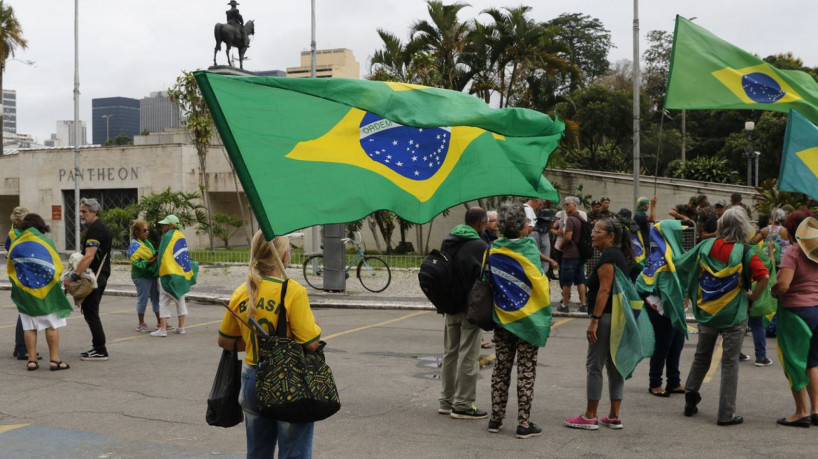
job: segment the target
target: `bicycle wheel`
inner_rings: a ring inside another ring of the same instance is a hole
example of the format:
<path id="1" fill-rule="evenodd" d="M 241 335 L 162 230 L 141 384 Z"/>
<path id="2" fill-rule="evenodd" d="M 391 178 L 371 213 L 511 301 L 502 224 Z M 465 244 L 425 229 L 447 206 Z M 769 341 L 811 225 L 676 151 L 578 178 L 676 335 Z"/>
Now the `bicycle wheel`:
<path id="1" fill-rule="evenodd" d="M 303 264 L 303 272 L 306 283 L 314 289 L 323 290 L 323 283 L 324 265 L 323 254 L 309 256 Z"/>
<path id="2" fill-rule="evenodd" d="M 366 256 L 357 264 L 357 276 L 363 287 L 368 290 L 375 293 L 381 292 L 387 288 L 391 281 L 391 272 L 389 267 L 383 259 L 373 256 Z"/>

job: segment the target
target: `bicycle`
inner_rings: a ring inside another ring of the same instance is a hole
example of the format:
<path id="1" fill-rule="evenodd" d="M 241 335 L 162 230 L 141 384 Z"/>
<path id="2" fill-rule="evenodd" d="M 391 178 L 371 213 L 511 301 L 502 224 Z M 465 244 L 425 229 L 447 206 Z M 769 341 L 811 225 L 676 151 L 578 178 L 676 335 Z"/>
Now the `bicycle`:
<path id="1" fill-rule="evenodd" d="M 357 248 L 356 252 L 346 265 L 344 272 L 348 280 L 350 271 L 353 266 L 357 266 L 356 275 L 361 284 L 365 289 L 374 293 L 381 292 L 387 288 L 391 281 L 391 270 L 387 263 L 379 257 L 365 254 L 364 247 L 361 241 L 361 235 L 358 231 L 358 239 L 343 238 L 341 242 L 353 244 Z M 309 286 L 318 290 L 325 290 L 323 286 L 323 278 L 324 270 L 323 253 L 309 255 L 302 266 L 304 277 Z"/>

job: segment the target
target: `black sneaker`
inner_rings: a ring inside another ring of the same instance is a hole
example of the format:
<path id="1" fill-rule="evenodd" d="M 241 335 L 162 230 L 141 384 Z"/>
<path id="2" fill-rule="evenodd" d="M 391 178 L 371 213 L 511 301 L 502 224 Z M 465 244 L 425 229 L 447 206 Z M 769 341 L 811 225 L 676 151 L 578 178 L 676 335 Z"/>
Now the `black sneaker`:
<path id="1" fill-rule="evenodd" d="M 588 310 L 587 306 L 583 305 L 581 305 L 578 310 L 578 312 L 583 313 L 587 313 L 588 311 Z"/>
<path id="2" fill-rule="evenodd" d="M 518 426 L 516 430 L 516 437 L 522 439 L 528 438 L 542 434 L 542 429 L 533 422 L 529 422 L 528 427 Z"/>
<path id="3" fill-rule="evenodd" d="M 467 410 L 457 410 L 453 409 L 450 415 L 451 418 L 458 419 L 466 419 L 470 420 L 483 419 L 488 417 L 488 412 L 481 410 L 479 410 L 476 406 L 472 405 L 472 407 Z"/>
<path id="4" fill-rule="evenodd" d="M 563 305 L 559 305 L 557 309 L 558 312 L 564 313 L 568 313 L 569 311 L 569 310 L 568 306 Z"/>
<path id="5" fill-rule="evenodd" d="M 488 431 L 492 433 L 497 433 L 503 426 L 502 421 L 496 421 L 490 420 L 488 424 Z"/>
<path id="6" fill-rule="evenodd" d="M 752 358 L 750 356 L 742 353 L 740 353 L 740 361 L 748 361 Z"/>
<path id="7" fill-rule="evenodd" d="M 87 351 L 83 352 L 80 354 L 82 358 L 87 357 L 90 353 L 94 352 L 94 348 L 92 348 Z"/>
<path id="8" fill-rule="evenodd" d="M 759 357 L 758 359 L 757 357 L 754 365 L 758 367 L 767 366 L 773 365 L 772 364 L 772 362 L 769 358 L 765 357 Z"/>
<path id="9" fill-rule="evenodd" d="M 107 352 L 100 352 L 92 349 L 85 353 L 81 353 L 81 361 L 107 361 L 109 357 Z"/>
<path id="10" fill-rule="evenodd" d="M 689 417 L 698 412 L 697 404 L 701 401 L 701 396 L 698 392 L 694 391 L 687 391 L 685 394 L 685 400 L 684 415 Z"/>

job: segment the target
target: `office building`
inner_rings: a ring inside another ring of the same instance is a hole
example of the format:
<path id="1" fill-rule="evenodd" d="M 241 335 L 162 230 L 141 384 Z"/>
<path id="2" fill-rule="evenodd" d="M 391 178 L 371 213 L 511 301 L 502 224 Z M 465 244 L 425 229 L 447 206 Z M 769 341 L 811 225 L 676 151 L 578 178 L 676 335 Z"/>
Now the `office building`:
<path id="1" fill-rule="evenodd" d="M 321 78 L 329 77 L 359 79 L 360 77 L 360 64 L 356 61 L 352 51 L 344 48 L 337 48 L 339 49 L 316 50 L 316 77 Z M 287 67 L 287 77 L 302 78 L 307 78 L 311 76 L 311 51 L 303 51 L 300 58 L 301 62 L 301 67 Z"/>
<path id="2" fill-rule="evenodd" d="M 140 100 L 140 120 L 139 127 L 140 133 L 145 132 L 160 132 L 168 128 L 180 127 L 179 108 L 167 97 L 167 92 L 160 91 L 150 93 L 150 96 Z"/>
<path id="3" fill-rule="evenodd" d="M 2 93 L 3 117 L 2 128 L 4 132 L 13 133 L 17 133 L 16 112 L 16 90 L 3 89 Z"/>
<path id="4" fill-rule="evenodd" d="M 112 139 L 122 134 L 133 140 L 134 136 L 140 133 L 140 100 L 124 97 L 110 97 L 108 98 L 92 99 L 92 130 L 93 144 L 104 145 L 108 139 Z"/>
<path id="5" fill-rule="evenodd" d="M 74 146 L 75 132 L 73 120 L 58 120 L 56 123 L 56 133 L 52 135 L 50 142 L 47 140 L 51 145 L 49 146 L 57 147 L 64 146 L 62 147 Z M 87 145 L 87 134 L 86 123 L 83 121 L 79 121 L 81 133 L 80 134 L 80 145 Z"/>

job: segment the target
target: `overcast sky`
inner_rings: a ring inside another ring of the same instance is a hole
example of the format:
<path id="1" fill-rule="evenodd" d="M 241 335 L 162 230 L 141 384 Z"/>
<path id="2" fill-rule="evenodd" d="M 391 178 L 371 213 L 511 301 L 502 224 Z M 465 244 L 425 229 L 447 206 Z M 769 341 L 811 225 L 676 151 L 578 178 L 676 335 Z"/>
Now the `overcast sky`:
<path id="1" fill-rule="evenodd" d="M 182 71 L 212 66 L 214 44 L 213 29 L 216 22 L 225 22 L 226 0 L 80 0 L 79 20 L 80 118 L 87 123 L 89 141 L 91 137 L 90 115 L 92 98 L 119 96 L 141 99 L 151 92 L 168 88 Z M 27 50 L 17 50 L 16 59 L 36 62 L 32 65 L 8 61 L 3 82 L 4 88 L 17 90 L 18 132 L 32 134 L 40 142 L 54 132 L 56 120 L 73 119 L 74 2 L 70 0 L 4 0 L 14 8 L 29 45 Z M 735 45 L 761 56 L 791 51 L 809 66 L 818 67 L 818 48 L 814 44 L 814 33 L 818 26 L 814 0 L 784 0 L 785 11 L 760 0 L 642 0 L 639 13 L 642 45 L 648 30 L 673 30 L 675 14 L 697 18 L 695 22 Z M 405 39 L 412 21 L 428 18 L 425 0 L 316 0 L 317 48 L 351 48 L 361 65 L 362 76 L 368 72 L 370 55 L 382 45 L 375 29 L 383 28 Z M 299 65 L 299 53 L 310 48 L 310 0 L 241 0 L 239 8 L 245 20 L 254 19 L 257 33 L 248 52 L 245 68 L 252 70 L 282 69 Z M 488 7 L 532 5 L 531 17 L 538 21 L 547 21 L 563 13 L 583 13 L 600 19 L 611 32 L 615 47 L 609 60 L 631 59 L 633 52 L 633 1 L 623 0 L 470 0 L 471 6 L 461 11 L 461 20 L 476 18 L 488 23 L 488 17 L 479 12 Z M 223 52 L 218 63 L 225 64 Z"/>

